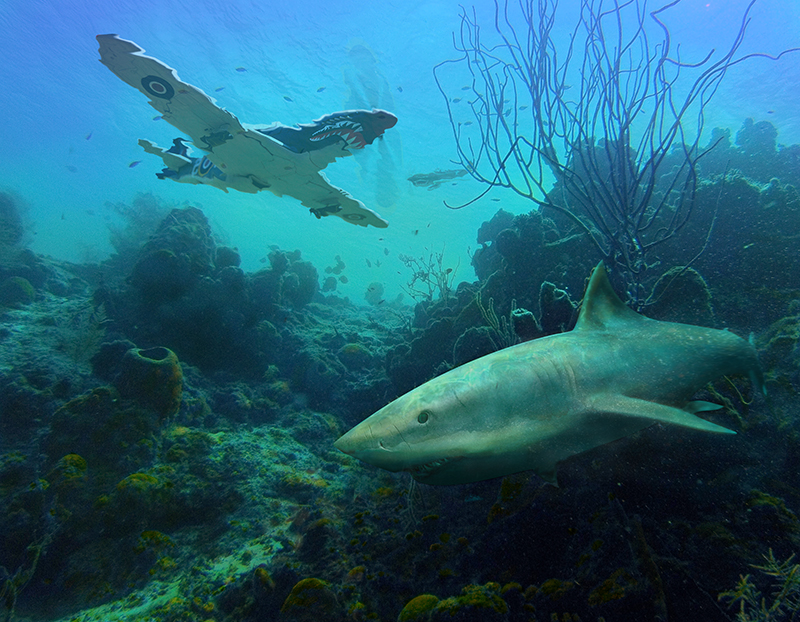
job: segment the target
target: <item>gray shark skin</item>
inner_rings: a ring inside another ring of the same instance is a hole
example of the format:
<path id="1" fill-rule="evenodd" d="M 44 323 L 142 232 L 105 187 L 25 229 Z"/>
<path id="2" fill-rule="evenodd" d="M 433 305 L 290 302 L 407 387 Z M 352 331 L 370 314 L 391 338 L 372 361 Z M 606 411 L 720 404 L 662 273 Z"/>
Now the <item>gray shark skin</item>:
<path id="1" fill-rule="evenodd" d="M 451 485 L 478 481 L 530 470 L 555 484 L 557 462 L 621 438 L 659 422 L 715 433 L 734 434 L 730 430 L 695 416 L 696 412 L 718 409 L 720 405 L 689 400 L 702 386 L 726 374 L 746 374 L 763 393 L 761 374 L 754 346 L 729 331 L 647 319 L 625 306 L 614 293 L 602 263 L 592 273 L 575 329 L 570 332 L 541 338 L 491 353 L 435 378 L 391 402 L 335 441 L 335 447 L 359 460 L 390 471 L 408 471 L 419 482 L 436 485 Z"/>

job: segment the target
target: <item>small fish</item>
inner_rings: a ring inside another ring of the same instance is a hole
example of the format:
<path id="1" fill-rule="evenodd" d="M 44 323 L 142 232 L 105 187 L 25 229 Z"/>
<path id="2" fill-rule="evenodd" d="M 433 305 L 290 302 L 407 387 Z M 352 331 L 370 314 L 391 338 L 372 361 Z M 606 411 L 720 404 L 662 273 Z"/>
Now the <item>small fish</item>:
<path id="1" fill-rule="evenodd" d="M 468 122 L 464 122 L 463 125 L 468 126 L 472 125 L 473 124 L 472 121 L 466 121 Z"/>
<path id="2" fill-rule="evenodd" d="M 153 121 L 158 121 L 163 119 L 164 118 L 160 115 L 157 115 L 152 118 Z"/>
<path id="3" fill-rule="evenodd" d="M 135 167 L 143 161 L 139 160 L 135 160 L 137 161 L 133 161 L 128 165 L 130 169 Z"/>
<path id="4" fill-rule="evenodd" d="M 220 92 L 226 88 L 227 87 L 223 86 L 215 89 L 215 92 Z"/>
<path id="5" fill-rule="evenodd" d="M 526 105 L 524 105 L 519 107 L 519 110 L 522 111 L 526 110 L 529 107 Z"/>
<path id="6" fill-rule="evenodd" d="M 381 266 L 381 262 L 379 260 L 375 260 L 375 263 L 376 267 L 380 267 Z"/>
<path id="7" fill-rule="evenodd" d="M 284 96 L 283 99 L 288 102 L 292 102 L 293 104 L 293 99 L 288 96 Z"/>
<path id="8" fill-rule="evenodd" d="M 756 243 L 750 243 L 743 246 L 743 249 L 748 249 L 752 247 Z"/>
<path id="9" fill-rule="evenodd" d="M 85 140 L 90 140 L 92 138 L 93 132 L 91 132 L 85 136 Z"/>
<path id="10" fill-rule="evenodd" d="M 368 268 L 371 268 L 372 266 L 370 260 L 365 258 L 365 261 Z"/>
<path id="11" fill-rule="evenodd" d="M 319 87 L 316 92 L 319 93 L 320 93 L 326 90 L 326 87 L 324 86 L 320 87 Z"/>
<path id="12" fill-rule="evenodd" d="M 471 87 L 469 86 L 464 86 L 460 89 L 463 91 L 466 91 L 471 89 Z"/>
<path id="13" fill-rule="evenodd" d="M 494 202 L 498 202 L 501 200 L 498 198 L 492 198 L 491 201 Z"/>
<path id="14" fill-rule="evenodd" d="M 414 236 L 418 235 L 419 231 L 419 229 L 417 229 L 412 231 L 412 235 L 414 235 Z"/>
<path id="15" fill-rule="evenodd" d="M 463 100 L 461 99 L 463 98 L 454 98 L 450 101 L 452 101 L 452 103 L 458 103 Z"/>
<path id="16" fill-rule="evenodd" d="M 248 70 L 244 67 L 240 66 L 241 67 L 236 67 L 235 71 L 242 73 L 247 71 Z"/>
<path id="17" fill-rule="evenodd" d="M 67 170 L 72 173 L 75 173 L 79 170 L 73 165 L 65 165 Z"/>
<path id="18" fill-rule="evenodd" d="M 767 114 L 774 114 L 774 110 L 769 110 L 768 109 Z"/>
<path id="19" fill-rule="evenodd" d="M 263 257 L 259 259 L 259 262 L 263 264 L 267 262 L 267 257 Z"/>
<path id="20" fill-rule="evenodd" d="M 387 257 L 390 253 L 390 252 L 388 248 L 384 248 L 384 253 Z"/>
<path id="21" fill-rule="evenodd" d="M 397 88 L 398 92 L 402 93 L 403 91 L 403 90 L 402 86 L 398 86 Z"/>
<path id="22" fill-rule="evenodd" d="M 344 284 L 348 283 L 348 278 L 345 276 L 343 275 L 339 277 L 339 281 Z"/>

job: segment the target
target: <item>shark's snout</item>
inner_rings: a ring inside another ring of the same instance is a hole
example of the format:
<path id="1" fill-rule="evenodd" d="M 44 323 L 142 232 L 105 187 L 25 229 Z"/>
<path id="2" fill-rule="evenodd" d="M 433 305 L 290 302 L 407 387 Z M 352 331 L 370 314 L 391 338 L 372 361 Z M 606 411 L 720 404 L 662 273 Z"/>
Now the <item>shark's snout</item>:
<path id="1" fill-rule="evenodd" d="M 346 433 L 334 442 L 334 447 L 343 452 L 371 465 L 392 471 L 398 471 L 407 468 L 408 454 L 402 450 L 406 445 L 396 428 L 388 422 L 380 420 L 377 422 L 366 420 Z"/>
<path id="2" fill-rule="evenodd" d="M 373 430 L 373 426 L 369 424 L 365 421 L 357 425 L 334 442 L 334 447 L 347 454 L 370 463 L 375 464 L 375 459 L 370 456 L 385 449 L 380 436 L 376 437 Z"/>
<path id="3" fill-rule="evenodd" d="M 349 455 L 354 455 L 359 446 L 358 436 L 361 435 L 354 434 L 358 428 L 353 428 L 334 442 L 334 447 L 340 451 Z"/>

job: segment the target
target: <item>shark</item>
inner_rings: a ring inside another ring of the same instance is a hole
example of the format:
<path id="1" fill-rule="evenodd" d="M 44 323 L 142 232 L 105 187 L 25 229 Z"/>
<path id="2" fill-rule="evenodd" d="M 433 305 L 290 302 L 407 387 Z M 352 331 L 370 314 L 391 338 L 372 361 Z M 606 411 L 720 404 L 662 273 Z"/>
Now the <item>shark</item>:
<path id="1" fill-rule="evenodd" d="M 649 319 L 626 306 L 614 292 L 602 261 L 591 274 L 574 330 L 544 337 L 502 349 L 453 369 L 413 389 L 372 414 L 335 441 L 334 447 L 364 462 L 389 471 L 408 471 L 417 482 L 434 485 L 464 484 L 531 470 L 548 482 L 557 483 L 557 465 L 568 458 L 622 438 L 657 423 L 720 434 L 736 433 L 696 415 L 722 406 L 692 398 L 696 392 L 719 377 L 739 374 L 748 376 L 756 388 L 766 395 L 755 347 L 731 331 Z"/>

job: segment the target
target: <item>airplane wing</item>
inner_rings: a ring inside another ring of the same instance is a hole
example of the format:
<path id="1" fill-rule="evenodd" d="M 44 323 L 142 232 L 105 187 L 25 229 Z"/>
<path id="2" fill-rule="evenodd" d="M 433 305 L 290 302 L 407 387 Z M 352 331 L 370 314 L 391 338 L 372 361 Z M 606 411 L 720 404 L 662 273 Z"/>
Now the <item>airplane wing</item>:
<path id="1" fill-rule="evenodd" d="M 278 196 L 288 195 L 298 199 L 318 218 L 334 215 L 354 224 L 365 226 L 386 227 L 389 223 L 343 190 L 330 184 L 320 171 L 337 157 L 349 156 L 353 148 L 362 148 L 396 123 L 396 117 L 385 111 L 348 111 L 323 117 L 313 123 L 295 128 L 276 124 L 262 130 L 244 126 L 233 114 L 217 106 L 214 101 L 199 89 L 180 80 L 174 70 L 156 59 L 143 54 L 144 50 L 131 41 L 121 39 L 116 35 L 98 35 L 101 62 L 121 79 L 147 96 L 150 103 L 166 121 L 190 137 L 194 146 L 203 151 L 210 162 L 225 174 L 224 184 L 214 183 L 217 187 L 225 186 L 253 194 L 266 188 Z"/>

